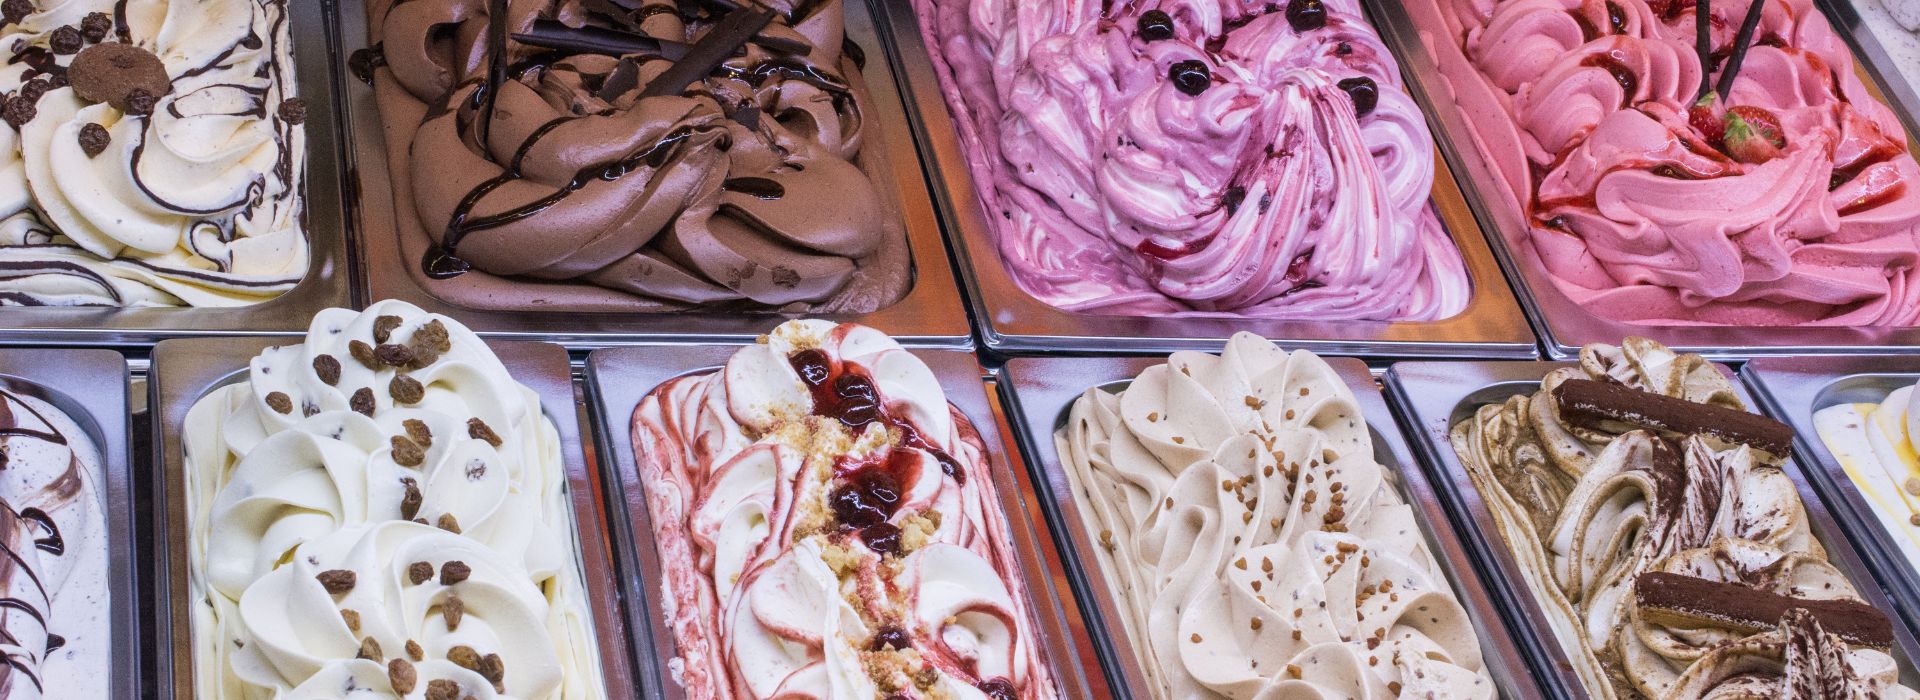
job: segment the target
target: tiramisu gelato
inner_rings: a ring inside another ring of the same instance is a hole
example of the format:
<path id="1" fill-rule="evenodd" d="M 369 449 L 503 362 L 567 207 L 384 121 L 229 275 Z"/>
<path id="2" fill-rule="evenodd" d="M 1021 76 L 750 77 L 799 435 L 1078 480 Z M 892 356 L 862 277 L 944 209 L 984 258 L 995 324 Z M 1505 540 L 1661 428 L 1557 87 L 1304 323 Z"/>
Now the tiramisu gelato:
<path id="1" fill-rule="evenodd" d="M 872 102 L 860 73 L 866 54 L 845 37 L 843 1 L 755 3 L 654 0 L 373 0 L 367 3 L 371 49 L 355 57 L 352 68 L 375 85 L 393 180 L 398 240 L 371 240 L 372 245 L 397 246 L 404 265 L 422 287 L 442 299 L 472 308 L 649 311 L 697 307 L 864 313 L 891 304 L 904 294 L 913 276 L 883 135 L 866 114 Z"/>
<path id="2" fill-rule="evenodd" d="M 1459 105 L 1475 143 L 1497 177 L 1487 185 L 1490 203 L 1516 213 L 1528 228 L 1512 232 L 1511 244 L 1528 247 L 1561 292 L 1584 308 L 1609 319 L 1658 325 L 1832 326 L 1913 326 L 1920 322 L 1920 171 L 1899 118 L 1871 94 L 1855 71 L 1854 57 L 1812 0 L 1633 0 L 1546 2 L 1535 0 L 1410 0 L 1405 3 L 1440 71 L 1441 100 Z"/>
<path id="3" fill-rule="evenodd" d="M 245 380 L 216 390 L 193 406 L 181 428 L 186 454 L 193 662 L 199 698 L 518 698 L 552 700 L 605 696 L 580 568 L 575 523 L 566 491 L 557 433 L 533 391 L 514 381 L 483 341 L 452 319 L 389 300 L 361 312 L 335 308 L 317 315 L 303 344 L 268 349 L 253 360 Z"/>
<path id="4" fill-rule="evenodd" d="M 1791 478 L 1781 468 L 1793 441 L 1788 426 L 1747 411 L 1724 374 L 1698 355 L 1679 355 L 1645 338 L 1628 338 L 1621 347 L 1594 344 L 1582 349 L 1580 364 L 1548 373 L 1538 391 L 1484 407 L 1452 429 L 1455 448 L 1556 639 L 1587 691 L 1602 698 L 1813 697 L 1833 698 L 1920 697 L 1898 682 L 1890 620 L 1858 598 L 1854 584 L 1826 558 Z"/>
<path id="5" fill-rule="evenodd" d="M 1819 410 L 1813 417 L 1819 437 L 1872 509 L 1881 526 L 1890 534 L 1911 566 L 1920 569 L 1920 453 L 1916 453 L 1916 436 L 1920 436 L 1920 426 L 1913 425 L 1920 415 L 1915 409 L 1915 387 L 1909 386 L 1894 391 L 1879 403 L 1842 404 Z"/>
<path id="6" fill-rule="evenodd" d="M 113 606 L 134 604 L 110 599 L 102 454 L 72 419 L 40 399 L 0 390 L 0 548 L 9 563 L 0 573 L 0 650 L 6 661 L 0 668 L 0 698 L 15 700 L 46 698 L 106 698 L 116 669 L 110 657 L 110 611 Z"/>
<path id="7" fill-rule="evenodd" d="M 1041 654 L 991 471 L 995 467 L 970 421 L 950 404 L 928 365 L 878 331 L 859 325 L 793 320 L 733 356 L 721 371 L 676 379 L 655 389 L 636 407 L 633 428 L 638 463 L 664 575 L 659 597 L 677 649 L 672 676 L 692 700 L 775 698 L 889 698 L 903 700 L 1029 700 L 1059 696 Z"/>
<path id="8" fill-rule="evenodd" d="M 1095 554 L 1155 698 L 1336 697 L 1493 698 L 1498 693 L 1482 661 L 1476 632 L 1430 552 L 1415 515 L 1396 489 L 1394 475 L 1374 459 L 1370 431 L 1352 393 L 1322 359 L 1305 351 L 1289 353 L 1258 337 L 1244 332 L 1230 340 L 1222 356 L 1184 351 L 1147 370 L 1118 393 L 1092 387 L 1075 405 L 1056 440 L 1083 523 L 1099 547 Z"/>
<path id="9" fill-rule="evenodd" d="M 1108 3 L 1014 0 L 913 0 L 916 12 L 1004 263 L 1025 291 L 1058 308 L 1091 313 L 1433 321 L 1463 310 L 1472 290 L 1460 256 L 1428 201 L 1436 170 L 1434 146 L 1420 109 L 1402 88 L 1397 64 L 1355 0 L 1223 1 Z"/>
<path id="10" fill-rule="evenodd" d="M 165 3 L 92 0 L 49 2 L 10 0 L 0 5 L 0 49 L 11 57 L 0 70 L 0 275 L 0 305 L 239 306 L 271 299 L 303 279 L 309 263 L 303 220 L 307 105 L 295 95 L 287 0 L 209 0 Z"/>

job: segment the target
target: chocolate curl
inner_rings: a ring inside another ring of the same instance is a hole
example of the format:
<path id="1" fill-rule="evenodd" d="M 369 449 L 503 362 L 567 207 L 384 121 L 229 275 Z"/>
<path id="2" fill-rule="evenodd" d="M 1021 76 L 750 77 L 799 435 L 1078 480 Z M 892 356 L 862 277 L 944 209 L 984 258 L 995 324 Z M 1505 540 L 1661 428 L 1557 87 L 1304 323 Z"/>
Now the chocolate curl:
<path id="1" fill-rule="evenodd" d="M 1649 572 L 1638 575 L 1634 585 L 1635 602 L 1643 619 L 1670 627 L 1685 628 L 1722 626 L 1747 635 L 1776 628 L 1783 617 L 1793 610 L 1803 610 L 1814 617 L 1826 631 L 1851 644 L 1886 649 L 1892 645 L 1891 623 L 1884 613 L 1858 600 L 1796 598 L 1745 586 L 1665 572 Z"/>
<path id="2" fill-rule="evenodd" d="M 642 98 L 680 94 L 689 85 L 706 77 L 750 40 L 774 18 L 774 12 L 761 8 L 731 11 L 688 49 L 687 55 L 648 84 L 641 93 Z"/>
<path id="3" fill-rule="evenodd" d="M 1603 422 L 1610 421 L 1684 435 L 1700 434 L 1712 436 L 1727 442 L 1747 445 L 1783 458 L 1791 452 L 1792 429 L 1783 423 L 1756 414 L 1664 396 L 1619 385 L 1576 378 L 1562 383 L 1552 391 L 1562 417 L 1575 425 L 1598 429 Z"/>
<path id="4" fill-rule="evenodd" d="M 642 34 L 592 26 L 577 28 L 569 27 L 557 20 L 540 19 L 535 21 L 529 32 L 512 34 L 514 40 L 530 46 L 579 54 L 591 54 L 619 57 L 635 54 L 657 55 L 668 60 L 679 61 L 685 57 L 689 48 L 686 44 L 658 39 Z"/>
<path id="5" fill-rule="evenodd" d="M 1716 91 L 1723 99 L 1728 97 L 1734 80 L 1741 67 L 1767 0 L 1753 0 L 1737 34 L 1732 52 L 1716 86 Z"/>

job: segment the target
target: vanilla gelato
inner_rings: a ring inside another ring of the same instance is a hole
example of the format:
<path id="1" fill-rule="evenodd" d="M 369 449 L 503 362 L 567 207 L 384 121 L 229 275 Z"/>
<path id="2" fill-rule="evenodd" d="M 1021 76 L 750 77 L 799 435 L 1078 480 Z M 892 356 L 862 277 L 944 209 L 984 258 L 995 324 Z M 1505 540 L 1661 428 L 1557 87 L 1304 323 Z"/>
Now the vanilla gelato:
<path id="1" fill-rule="evenodd" d="M 105 698 L 112 679 L 109 612 L 112 605 L 132 605 L 131 601 L 112 601 L 108 588 L 109 569 L 102 455 L 89 438 L 69 417 L 40 399 L 0 390 L 0 543 L 10 564 L 0 571 L 0 609 L 0 652 L 7 662 L 0 666 L 0 698 L 15 700 L 42 698 Z"/>
<path id="2" fill-rule="evenodd" d="M 1913 421 L 1920 420 L 1920 412 L 1915 411 L 1916 394 L 1913 385 L 1893 391 L 1882 402 L 1835 405 L 1816 412 L 1814 418 L 1817 434 L 1872 509 L 1881 526 L 1899 543 L 1901 553 L 1911 566 L 1920 567 L 1920 455 L 1916 454 L 1915 436 L 1920 434 Z"/>

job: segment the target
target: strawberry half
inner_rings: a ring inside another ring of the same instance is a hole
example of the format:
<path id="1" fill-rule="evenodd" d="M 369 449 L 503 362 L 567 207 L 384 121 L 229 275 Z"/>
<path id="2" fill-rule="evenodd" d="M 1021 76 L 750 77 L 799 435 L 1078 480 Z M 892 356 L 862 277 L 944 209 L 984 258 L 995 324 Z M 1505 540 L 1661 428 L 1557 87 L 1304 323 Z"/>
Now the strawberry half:
<path id="1" fill-rule="evenodd" d="M 1739 113 L 1730 111 L 1726 118 L 1726 129 L 1724 139 L 1724 149 L 1734 160 L 1749 164 L 1761 164 L 1780 156 L 1784 140 L 1777 143 L 1764 133 L 1766 125 L 1748 121 Z M 1778 138 L 1778 126 L 1771 127 L 1774 131 L 1774 137 Z"/>
<path id="2" fill-rule="evenodd" d="M 1688 116 L 1691 126 L 1697 130 L 1709 144 L 1721 144 L 1725 131 L 1725 122 L 1714 110 L 1718 95 L 1710 91 L 1689 108 Z"/>
<path id="3" fill-rule="evenodd" d="M 1766 140 L 1777 149 L 1785 149 L 1787 142 L 1784 131 L 1777 116 L 1763 108 L 1743 105 L 1728 108 L 1729 115 L 1737 115 L 1748 124 L 1755 134 Z"/>

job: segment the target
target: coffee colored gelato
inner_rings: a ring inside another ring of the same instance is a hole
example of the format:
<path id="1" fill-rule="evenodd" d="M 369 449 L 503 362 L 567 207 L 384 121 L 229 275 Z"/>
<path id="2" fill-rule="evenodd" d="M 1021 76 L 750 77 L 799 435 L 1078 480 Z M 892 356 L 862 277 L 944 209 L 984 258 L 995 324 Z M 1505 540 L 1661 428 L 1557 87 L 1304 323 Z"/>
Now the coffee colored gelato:
<path id="1" fill-rule="evenodd" d="M 114 605 L 134 605 L 133 601 L 112 600 L 108 588 L 109 566 L 102 454 L 68 415 L 37 398 L 0 390 L 0 548 L 9 564 L 0 570 L 0 652 L 7 662 L 0 666 L 0 698 L 23 700 L 42 698 L 106 698 L 117 661 L 112 658 L 109 612 Z"/>
<path id="2" fill-rule="evenodd" d="M 1156 698 L 1345 697 L 1494 698 L 1498 692 L 1484 666 L 1476 633 L 1429 549 L 1413 511 L 1396 489 L 1395 476 L 1374 459 L 1371 434 L 1353 394 L 1323 360 L 1305 350 L 1291 353 L 1244 332 L 1232 338 L 1221 356 L 1184 351 L 1147 370 L 1120 392 L 1094 387 L 1078 400 L 1056 441 L 1083 521 L 1136 655 Z"/>
<path id="3" fill-rule="evenodd" d="M 398 246 L 402 263 L 422 287 L 442 299 L 471 308 L 512 310 L 655 311 L 700 307 L 860 313 L 889 305 L 904 294 L 913 275 L 883 135 L 866 114 L 872 102 L 859 71 L 865 54 L 845 37 L 842 0 L 788 4 L 678 3 L 667 0 L 511 0 L 374 0 L 368 4 L 372 50 L 355 57 L 353 68 L 374 83 L 384 125 L 398 231 L 368 243 Z M 505 6 L 505 18 L 490 17 L 494 6 Z"/>

